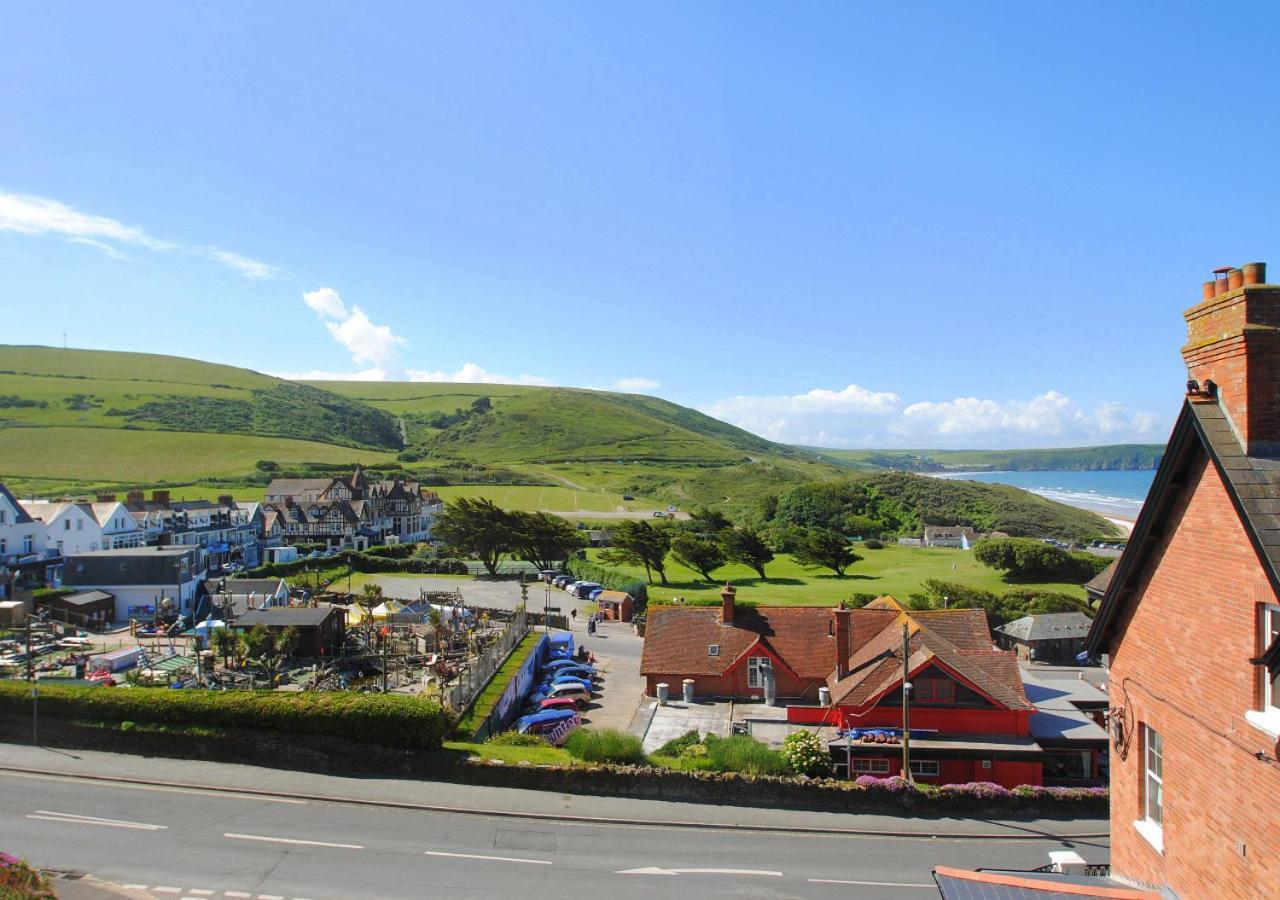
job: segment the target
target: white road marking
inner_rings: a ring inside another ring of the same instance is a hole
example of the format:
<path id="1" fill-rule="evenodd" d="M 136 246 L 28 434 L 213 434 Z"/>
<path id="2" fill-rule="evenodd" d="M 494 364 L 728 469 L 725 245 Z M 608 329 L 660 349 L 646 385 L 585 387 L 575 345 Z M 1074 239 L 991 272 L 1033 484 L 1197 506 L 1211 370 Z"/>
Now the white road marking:
<path id="1" fill-rule="evenodd" d="M 164 893 L 181 894 L 182 892 L 180 888 L 165 886 L 156 886 L 151 889 L 152 892 L 159 893 Z"/>
<path id="2" fill-rule="evenodd" d="M 187 893 L 191 895 L 206 896 L 214 895 L 215 891 L 204 889 L 190 889 Z"/>
<path id="3" fill-rule="evenodd" d="M 125 884 L 121 886 L 126 889 L 133 890 L 146 890 L 147 885 L 143 884 Z"/>
<path id="4" fill-rule="evenodd" d="M 268 895 L 258 894 L 258 900 L 284 900 L 284 897 L 280 895 Z"/>
<path id="5" fill-rule="evenodd" d="M 68 824 L 79 824 L 94 825 L 152 831 L 165 830 L 167 826 L 75 814 L 43 810 L 35 810 L 36 814 L 28 814 L 26 818 L 33 819 L 60 822 Z"/>
<path id="6" fill-rule="evenodd" d="M 506 862 L 532 864 L 553 865 L 552 861 L 546 860 L 523 858 L 516 858 L 437 851 L 424 851 L 424 855 L 444 857 Z"/>
<path id="7" fill-rule="evenodd" d="M 359 850 L 365 849 L 363 845 L 327 842 L 310 840 L 253 835 L 237 833 L 224 833 L 224 838 L 243 840 L 280 843 L 294 845 L 315 846 Z M 261 899 L 265 895 L 259 895 Z"/>
<path id="8" fill-rule="evenodd" d="M 655 866 L 618 871 L 613 874 L 644 875 L 672 875 L 693 874 L 742 875 L 772 877 L 783 877 L 783 873 L 779 871 L 726 868 L 708 868 L 668 869 Z"/>
<path id="9" fill-rule="evenodd" d="M 247 900 L 253 896 L 252 894 L 238 891 L 225 891 L 224 896 L 232 898 L 243 898 L 243 900 Z"/>
<path id="10" fill-rule="evenodd" d="M 223 790 L 210 790 L 117 782 L 78 777 L 73 775 L 53 775 L 0 771 L 0 777 L 8 777 L 61 782 L 72 782 L 91 786 L 143 791 L 175 793 L 201 796 L 303 805 L 310 801 L 292 798 L 248 794 L 231 789 Z"/>
<path id="11" fill-rule="evenodd" d="M 848 880 L 826 879 L 809 878 L 807 882 L 814 883 L 837 884 L 847 885 L 866 886 L 913 888 L 936 890 L 936 885 L 920 883 L 906 883 Z"/>

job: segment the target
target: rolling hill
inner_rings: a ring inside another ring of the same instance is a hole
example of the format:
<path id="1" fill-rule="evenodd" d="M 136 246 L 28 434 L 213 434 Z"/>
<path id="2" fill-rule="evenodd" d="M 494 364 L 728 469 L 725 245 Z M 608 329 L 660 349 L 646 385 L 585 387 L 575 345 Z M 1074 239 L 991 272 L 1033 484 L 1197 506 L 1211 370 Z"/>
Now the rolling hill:
<path id="1" fill-rule="evenodd" d="M 777 444 L 695 411 L 649 396 L 557 387 L 391 382 L 293 382 L 235 367 L 159 355 L 13 346 L 0 348 L 0 479 L 16 492 L 71 495 L 159 486 L 174 488 L 174 497 L 208 496 L 231 491 L 244 498 L 258 496 L 273 473 L 312 474 L 349 470 L 357 461 L 384 473 L 401 470 L 437 487 L 445 497 L 484 494 L 511 508 L 543 509 L 584 519 L 643 514 L 671 503 L 684 508 L 705 504 L 758 518 L 770 499 L 802 485 L 848 477 L 850 467 L 871 468 L 865 461 L 839 460 L 805 449 Z M 1019 515 L 1055 524 L 1047 534 L 1086 530 L 1081 514 L 1107 533 L 1106 521 L 1017 491 L 1035 508 Z M 951 509 L 937 494 L 965 491 L 939 483 L 927 489 L 933 505 Z M 874 489 L 890 494 L 888 482 Z"/>

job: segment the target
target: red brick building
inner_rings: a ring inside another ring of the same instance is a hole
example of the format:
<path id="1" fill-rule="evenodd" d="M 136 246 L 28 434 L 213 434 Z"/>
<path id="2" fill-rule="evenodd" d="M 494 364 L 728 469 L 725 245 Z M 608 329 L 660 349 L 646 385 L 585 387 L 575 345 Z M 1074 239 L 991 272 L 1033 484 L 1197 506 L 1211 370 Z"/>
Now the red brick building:
<path id="1" fill-rule="evenodd" d="M 991 781 L 1010 787 L 1041 783 L 1043 751 L 1028 734 L 1033 705 L 1026 698 L 1015 654 L 994 650 L 985 612 L 974 609 L 907 611 L 889 596 L 858 609 L 807 607 L 737 607 L 733 588 L 727 587 L 720 608 L 667 606 L 650 607 L 641 671 L 653 696 L 662 682 L 677 696 L 685 679 L 693 680 L 695 697 L 762 699 L 771 678 L 792 722 L 864 729 L 900 729 L 902 724 L 903 640 L 907 640 L 907 670 L 911 683 L 912 773 L 919 780 L 932 783 Z M 901 745 L 856 741 L 837 748 L 849 754 L 849 774 L 891 775 L 901 770 Z"/>
<path id="2" fill-rule="evenodd" d="M 1107 589 L 1089 639 L 1090 652 L 1109 654 L 1112 876 L 1184 897 L 1249 898 L 1280 895 L 1280 507 L 1280 286 L 1263 285 L 1263 267 L 1255 263 L 1206 285 L 1204 301 L 1185 313 L 1190 338 L 1182 351 L 1189 373 L 1186 398 L 1146 503 Z"/>

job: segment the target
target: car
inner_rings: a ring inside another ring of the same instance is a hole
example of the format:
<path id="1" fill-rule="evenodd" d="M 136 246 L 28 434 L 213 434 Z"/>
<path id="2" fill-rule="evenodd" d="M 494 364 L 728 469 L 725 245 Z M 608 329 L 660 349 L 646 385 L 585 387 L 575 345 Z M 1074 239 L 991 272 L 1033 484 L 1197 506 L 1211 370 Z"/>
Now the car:
<path id="1" fill-rule="evenodd" d="M 594 671 L 584 668 L 573 667 L 560 669 L 556 671 L 555 676 L 551 680 L 553 684 L 559 682 L 565 677 L 577 679 L 588 685 L 594 684 L 597 675 Z"/>
<path id="2" fill-rule="evenodd" d="M 555 570 L 548 569 L 546 570 L 541 570 L 538 575 L 538 579 L 543 582 L 551 582 L 559 573 Z"/>
<path id="3" fill-rule="evenodd" d="M 621 498 L 625 501 L 634 501 L 635 497 L 630 494 L 624 494 Z"/>
<path id="4" fill-rule="evenodd" d="M 603 587 L 592 589 L 586 599 L 591 602 L 595 602 L 604 591 Z"/>
<path id="5" fill-rule="evenodd" d="M 599 583 L 587 581 L 582 581 L 575 584 L 570 592 L 575 597 L 579 599 L 586 599 L 592 591 L 603 587 Z"/>
<path id="6" fill-rule="evenodd" d="M 573 594 L 576 587 L 580 582 L 576 581 L 567 582 L 564 586 L 564 590 L 569 593 Z"/>
<path id="7" fill-rule="evenodd" d="M 581 709 L 591 702 L 591 694 L 579 685 L 566 685 L 553 686 L 543 694 L 540 699 L 553 698 L 568 698 L 574 700 Z"/>
<path id="8" fill-rule="evenodd" d="M 576 711 L 567 709 L 553 709 L 539 712 L 519 719 L 515 724 L 515 730 L 522 733 L 539 734 L 557 727 L 566 722 L 575 722 L 578 718 Z"/>
<path id="9" fill-rule="evenodd" d="M 666 518 L 666 513 L 660 510 L 656 510 L 652 513 L 652 517 L 657 518 Z"/>
<path id="10" fill-rule="evenodd" d="M 567 575 L 559 575 L 551 580 L 552 585 L 556 587 L 562 587 L 571 580 L 571 577 Z"/>
<path id="11" fill-rule="evenodd" d="M 542 666 L 543 671 L 557 671 L 568 667 L 585 669 L 595 674 L 594 667 L 584 662 L 577 661 L 569 658 L 563 658 L 550 661 Z"/>

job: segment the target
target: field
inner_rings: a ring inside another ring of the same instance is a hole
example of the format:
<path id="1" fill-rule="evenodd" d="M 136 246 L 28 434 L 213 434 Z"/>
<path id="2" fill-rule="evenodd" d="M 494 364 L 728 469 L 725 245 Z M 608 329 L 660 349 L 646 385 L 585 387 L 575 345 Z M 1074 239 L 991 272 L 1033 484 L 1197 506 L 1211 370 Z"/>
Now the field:
<path id="1" fill-rule="evenodd" d="M 394 454 L 284 438 L 176 432 L 52 427 L 48 428 L 3 428 L 0 432 L 0 479 L 10 484 L 43 479 L 91 483 L 146 484 L 196 481 L 203 477 L 231 477 L 252 473 L 256 460 L 271 459 L 280 462 L 373 463 L 394 461 Z"/>
<path id="2" fill-rule="evenodd" d="M 978 564 L 970 551 L 941 548 L 922 548 L 887 545 L 881 550 L 857 550 L 865 559 L 854 564 L 842 580 L 829 571 L 805 568 L 783 553 L 765 568 L 769 579 L 763 582 L 748 567 L 731 564 L 715 571 L 716 583 L 710 584 L 701 580 L 700 576 L 669 559 L 667 568 L 668 586 L 663 586 L 655 579 L 648 589 L 650 601 L 667 602 L 676 597 L 716 603 L 725 581 L 731 581 L 738 588 L 738 603 L 767 605 L 833 605 L 856 594 L 892 595 L 903 600 L 929 579 L 950 581 L 997 592 L 1017 587 L 1057 591 L 1084 599 L 1085 594 L 1081 585 L 1056 583 L 1014 585 L 1004 582 L 1000 572 Z M 643 580 L 644 570 L 623 568 Z M 598 561 L 600 550 L 589 550 L 589 557 Z"/>
<path id="3" fill-rule="evenodd" d="M 655 508 L 653 504 L 639 501 L 623 501 L 620 495 L 561 487 L 529 485 L 458 485 L 433 488 L 446 500 L 458 497 L 485 497 L 504 509 L 534 511 L 541 510 L 557 512 L 610 513 L 620 510 L 635 511 L 639 515 Z"/>

